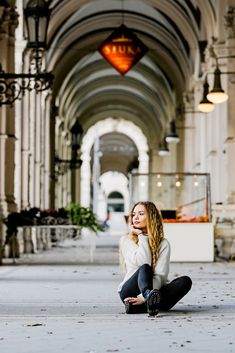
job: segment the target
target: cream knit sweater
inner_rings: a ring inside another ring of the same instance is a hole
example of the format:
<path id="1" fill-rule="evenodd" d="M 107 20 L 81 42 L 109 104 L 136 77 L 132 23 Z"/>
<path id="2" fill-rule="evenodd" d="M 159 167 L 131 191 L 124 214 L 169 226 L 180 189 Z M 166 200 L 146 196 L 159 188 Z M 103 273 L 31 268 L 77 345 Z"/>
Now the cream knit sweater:
<path id="1" fill-rule="evenodd" d="M 118 292 L 120 292 L 124 283 L 132 276 L 141 265 L 146 264 L 151 265 L 151 254 L 148 239 L 149 241 L 149 237 L 145 235 L 138 235 L 138 245 L 130 238 L 130 235 L 126 235 L 121 237 L 119 245 L 120 257 L 123 263 L 125 271 L 125 276 L 123 280 L 120 284 L 118 288 Z M 163 239 L 159 247 L 159 253 L 157 263 L 155 267 L 153 278 L 153 289 L 159 289 L 168 282 L 169 265 L 170 257 L 170 245 L 167 239 Z"/>

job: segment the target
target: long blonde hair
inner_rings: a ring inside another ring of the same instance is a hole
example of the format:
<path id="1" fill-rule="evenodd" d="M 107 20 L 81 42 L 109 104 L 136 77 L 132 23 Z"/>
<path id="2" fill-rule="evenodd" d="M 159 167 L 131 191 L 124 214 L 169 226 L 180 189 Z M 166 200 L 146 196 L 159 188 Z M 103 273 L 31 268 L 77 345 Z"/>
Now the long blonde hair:
<path id="1" fill-rule="evenodd" d="M 154 271 L 157 262 L 159 246 L 164 236 L 162 218 L 160 211 L 157 208 L 153 202 L 147 201 L 141 201 L 139 202 L 138 202 L 133 206 L 129 215 L 129 224 L 132 224 L 132 220 L 134 208 L 138 205 L 142 205 L 145 207 L 147 219 L 147 233 L 149 237 L 149 245 L 152 257 L 151 264 Z M 130 234 L 133 241 L 137 244 L 138 242 L 138 236 L 132 232 Z"/>

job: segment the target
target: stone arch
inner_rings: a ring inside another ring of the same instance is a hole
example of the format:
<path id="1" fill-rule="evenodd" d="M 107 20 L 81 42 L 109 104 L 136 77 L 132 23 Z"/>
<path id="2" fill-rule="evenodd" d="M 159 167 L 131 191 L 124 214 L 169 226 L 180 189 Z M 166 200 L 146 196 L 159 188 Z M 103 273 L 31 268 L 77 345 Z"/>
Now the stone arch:
<path id="1" fill-rule="evenodd" d="M 96 137 L 115 131 L 126 135 L 133 140 L 136 145 L 138 152 L 139 158 L 139 166 L 138 171 L 141 173 L 148 173 L 149 169 L 149 160 L 148 153 L 149 149 L 146 136 L 143 133 L 139 127 L 132 122 L 121 118 L 115 119 L 110 117 L 106 119 L 99 121 L 89 128 L 83 139 L 81 150 L 81 157 L 83 161 L 81 168 L 81 197 L 80 201 L 82 205 L 86 206 L 90 206 L 90 184 L 91 176 L 90 159 L 91 161 L 90 153 Z M 147 199 L 147 191 L 148 189 L 146 184 L 146 187 L 143 191 L 143 197 Z"/>

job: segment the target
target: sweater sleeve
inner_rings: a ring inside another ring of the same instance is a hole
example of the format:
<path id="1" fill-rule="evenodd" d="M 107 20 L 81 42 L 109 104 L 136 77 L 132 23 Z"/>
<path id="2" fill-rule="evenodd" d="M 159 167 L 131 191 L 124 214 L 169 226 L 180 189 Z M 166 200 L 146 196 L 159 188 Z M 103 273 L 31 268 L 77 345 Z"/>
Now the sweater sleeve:
<path id="1" fill-rule="evenodd" d="M 170 245 L 167 239 L 163 239 L 162 244 L 161 243 L 159 251 L 159 255 L 156 266 L 154 271 L 153 282 L 154 288 L 159 289 L 165 284 L 167 283 L 168 279 L 169 270 L 170 256 Z"/>
<path id="2" fill-rule="evenodd" d="M 137 266 L 138 267 L 144 264 L 148 264 L 151 265 L 151 254 L 148 241 L 148 236 L 140 235 L 138 237 L 138 244 L 135 244 L 129 237 L 125 237 L 125 238 L 121 240 L 120 247 L 121 245 L 121 251 L 127 266 L 135 267 Z"/>

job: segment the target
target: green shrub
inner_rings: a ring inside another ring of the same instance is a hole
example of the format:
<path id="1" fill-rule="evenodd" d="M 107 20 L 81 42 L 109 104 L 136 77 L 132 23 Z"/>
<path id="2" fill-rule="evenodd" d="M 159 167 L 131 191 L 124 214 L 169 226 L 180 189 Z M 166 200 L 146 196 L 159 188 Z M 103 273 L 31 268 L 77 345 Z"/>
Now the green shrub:
<path id="1" fill-rule="evenodd" d="M 84 207 L 77 203 L 71 203 L 65 208 L 68 213 L 70 220 L 72 224 L 77 225 L 81 233 L 82 228 L 87 228 L 96 233 L 103 230 L 102 226 L 97 222 L 96 216 L 93 212 L 89 207 Z"/>

